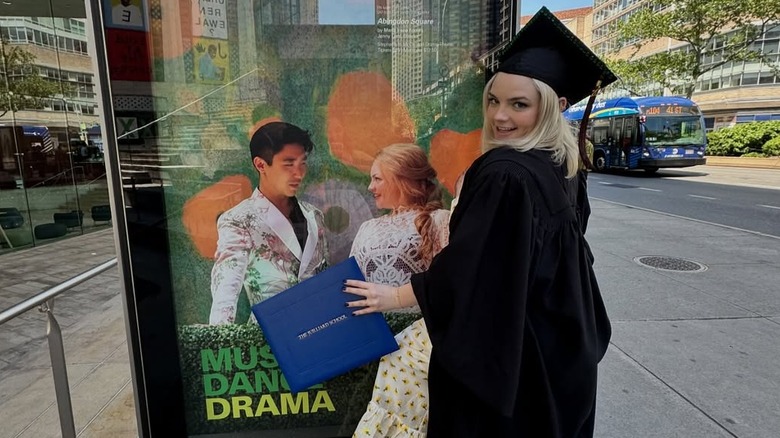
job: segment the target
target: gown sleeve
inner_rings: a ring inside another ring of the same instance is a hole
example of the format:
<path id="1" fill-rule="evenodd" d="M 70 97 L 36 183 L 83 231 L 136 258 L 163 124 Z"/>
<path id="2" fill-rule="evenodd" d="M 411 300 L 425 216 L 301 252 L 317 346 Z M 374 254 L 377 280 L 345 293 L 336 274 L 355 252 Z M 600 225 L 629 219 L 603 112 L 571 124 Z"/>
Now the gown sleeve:
<path id="1" fill-rule="evenodd" d="M 533 204 L 521 169 L 492 168 L 488 166 L 467 176 L 469 183 L 463 192 L 451 220 L 449 244 L 434 259 L 428 271 L 412 276 L 412 286 L 432 340 L 434 358 L 451 375 L 487 404 L 507 416 L 512 415 L 518 391 L 529 280 L 532 274 L 535 233 Z"/>

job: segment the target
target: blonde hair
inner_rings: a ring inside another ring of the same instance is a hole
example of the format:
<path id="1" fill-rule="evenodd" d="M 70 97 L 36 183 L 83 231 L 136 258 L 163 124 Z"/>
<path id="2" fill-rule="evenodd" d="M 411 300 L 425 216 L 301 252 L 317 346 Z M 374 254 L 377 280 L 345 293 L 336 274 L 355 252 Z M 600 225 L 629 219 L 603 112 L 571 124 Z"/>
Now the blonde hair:
<path id="1" fill-rule="evenodd" d="M 562 113 L 559 104 L 559 97 L 552 88 L 540 80 L 532 79 L 540 98 L 538 110 L 537 123 L 529 133 L 521 138 L 497 141 L 493 137 L 492 123 L 487 117 L 488 95 L 497 75 L 491 78 L 486 85 L 483 92 L 483 114 L 482 149 L 483 153 L 495 148 L 503 146 L 508 146 L 523 152 L 534 149 L 538 149 L 552 152 L 552 157 L 555 163 L 565 165 L 567 178 L 573 177 L 577 172 L 580 160 L 577 141 Z"/>
<path id="2" fill-rule="evenodd" d="M 426 155 L 419 146 L 412 144 L 393 144 L 382 149 L 375 159 L 382 171 L 386 180 L 397 187 L 401 194 L 411 204 L 406 207 L 419 208 L 420 212 L 415 219 L 415 226 L 422 239 L 422 243 L 419 253 L 424 260 L 430 260 L 433 256 L 435 251 L 436 233 L 431 215 L 433 211 L 443 208 L 441 188 L 437 185 L 436 180 L 437 173 L 430 164 Z"/>

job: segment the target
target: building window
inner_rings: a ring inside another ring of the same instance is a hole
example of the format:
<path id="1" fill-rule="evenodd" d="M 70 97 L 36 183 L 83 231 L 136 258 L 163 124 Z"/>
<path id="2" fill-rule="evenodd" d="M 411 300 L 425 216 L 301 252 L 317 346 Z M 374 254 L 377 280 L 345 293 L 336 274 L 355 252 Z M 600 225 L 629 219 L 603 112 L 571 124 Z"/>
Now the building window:
<path id="1" fill-rule="evenodd" d="M 744 73 L 741 81 L 741 85 L 756 85 L 758 82 L 758 74 L 756 73 Z"/>
<path id="2" fill-rule="evenodd" d="M 772 73 L 762 73 L 759 78 L 759 84 L 773 84 L 775 80 L 775 75 Z"/>

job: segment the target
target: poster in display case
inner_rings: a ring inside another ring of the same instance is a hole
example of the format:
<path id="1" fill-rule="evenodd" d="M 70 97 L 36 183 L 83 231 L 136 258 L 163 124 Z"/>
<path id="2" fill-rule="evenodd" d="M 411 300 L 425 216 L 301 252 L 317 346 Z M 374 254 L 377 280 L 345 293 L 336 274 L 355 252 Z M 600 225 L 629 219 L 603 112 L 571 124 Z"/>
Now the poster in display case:
<path id="1" fill-rule="evenodd" d="M 121 4 L 116 0 L 91 0 L 100 45 L 106 43 L 111 95 L 102 96 L 112 120 L 138 120 L 105 147 L 117 163 L 114 189 L 121 192 L 123 217 L 117 219 L 125 278 L 129 336 L 141 436 L 250 436 L 351 437 L 371 398 L 377 364 L 369 364 L 300 392 L 292 393 L 249 307 L 349 257 L 360 224 L 389 212 L 378 209 L 368 187 L 373 159 L 385 145 L 410 142 L 423 148 L 437 172 L 446 207 L 453 196 L 455 180 L 479 154 L 484 61 L 499 43 L 498 2 L 465 0 L 348 0 L 138 0 L 143 19 L 117 27 L 109 11 Z M 259 190 L 258 166 L 249 145 L 254 133 L 282 122 L 306 134 L 314 147 L 307 154 L 305 175 L 292 189 L 310 226 L 302 240 L 291 226 L 277 226 L 274 210 Z M 397 333 L 421 317 L 415 313 L 391 313 L 384 316 Z M 121 56 L 111 54 L 112 44 L 122 47 Z"/>

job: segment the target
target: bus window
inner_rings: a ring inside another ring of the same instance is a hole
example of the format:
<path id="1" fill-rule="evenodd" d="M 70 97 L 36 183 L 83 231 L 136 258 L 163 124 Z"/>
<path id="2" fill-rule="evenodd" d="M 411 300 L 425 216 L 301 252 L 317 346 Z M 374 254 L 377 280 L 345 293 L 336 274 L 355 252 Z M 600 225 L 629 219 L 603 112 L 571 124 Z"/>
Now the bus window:
<path id="1" fill-rule="evenodd" d="M 632 118 L 627 118 L 629 119 L 625 119 L 624 125 L 623 140 L 622 144 L 627 145 L 636 145 L 636 119 Z"/>
<path id="2" fill-rule="evenodd" d="M 623 119 L 614 119 L 612 140 L 617 144 L 622 145 L 621 141 L 623 137 L 622 132 L 623 134 Z"/>
<path id="3" fill-rule="evenodd" d="M 609 129 L 608 127 L 598 127 L 594 128 L 593 139 L 593 143 L 599 145 L 607 144 L 607 140 Z"/>
<path id="4" fill-rule="evenodd" d="M 701 127 L 701 118 L 698 116 L 676 117 L 648 117 L 645 123 L 647 145 L 684 144 L 704 144 L 704 136 Z"/>

